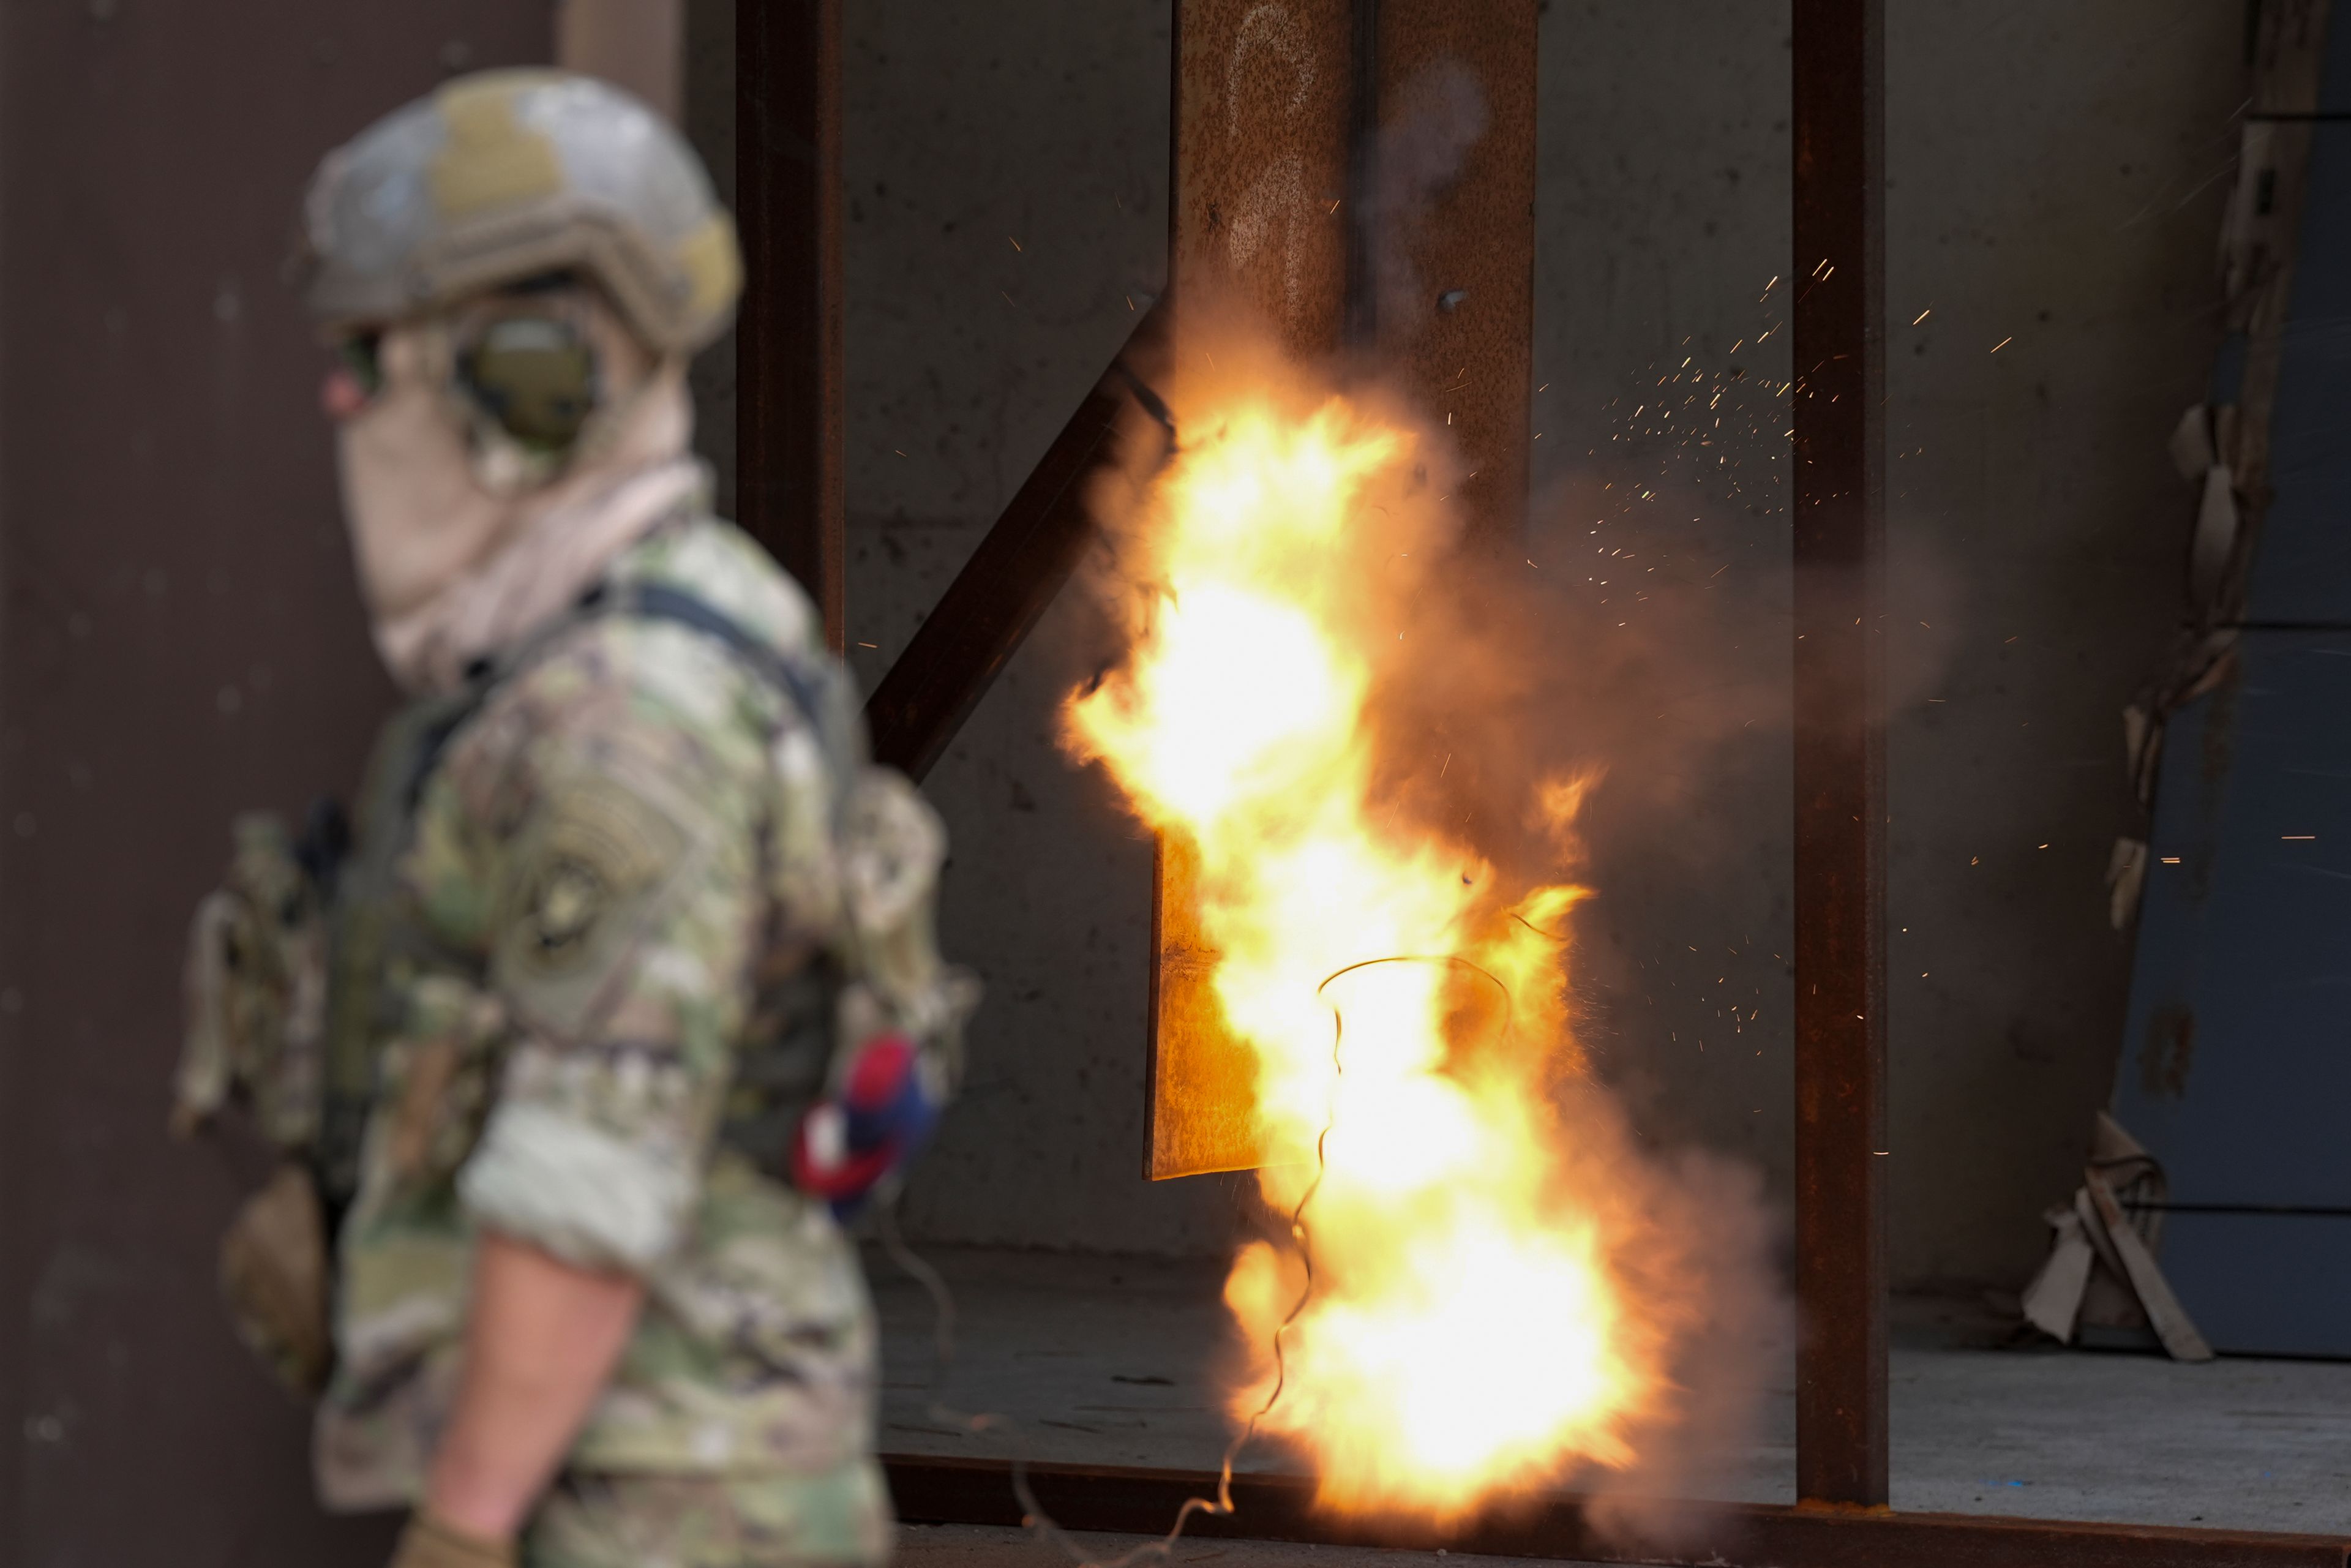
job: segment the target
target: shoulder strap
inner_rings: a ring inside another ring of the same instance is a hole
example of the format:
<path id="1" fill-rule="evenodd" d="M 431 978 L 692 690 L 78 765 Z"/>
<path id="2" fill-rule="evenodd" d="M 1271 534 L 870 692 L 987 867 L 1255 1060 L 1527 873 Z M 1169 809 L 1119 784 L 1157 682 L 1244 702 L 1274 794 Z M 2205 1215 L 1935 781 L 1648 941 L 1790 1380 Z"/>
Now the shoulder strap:
<path id="1" fill-rule="evenodd" d="M 602 591 L 584 608 L 609 600 L 610 612 L 679 624 L 702 632 L 721 643 L 742 662 L 790 700 L 820 742 L 826 733 L 824 705 L 809 674 L 772 643 L 759 637 L 702 600 L 673 586 L 650 581 L 626 584 L 616 593 Z"/>
<path id="2" fill-rule="evenodd" d="M 601 582 L 582 597 L 572 612 L 554 622 L 501 659 L 478 661 L 468 672 L 467 685 L 423 726 L 412 760 L 403 798 L 411 811 L 453 737 L 507 681 L 538 662 L 553 643 L 585 622 L 611 615 L 681 624 L 719 642 L 743 664 L 785 695 L 801 716 L 820 746 L 832 750 L 825 705 L 815 680 L 779 649 L 701 599 L 674 586 L 653 582 L 629 582 L 617 587 Z"/>

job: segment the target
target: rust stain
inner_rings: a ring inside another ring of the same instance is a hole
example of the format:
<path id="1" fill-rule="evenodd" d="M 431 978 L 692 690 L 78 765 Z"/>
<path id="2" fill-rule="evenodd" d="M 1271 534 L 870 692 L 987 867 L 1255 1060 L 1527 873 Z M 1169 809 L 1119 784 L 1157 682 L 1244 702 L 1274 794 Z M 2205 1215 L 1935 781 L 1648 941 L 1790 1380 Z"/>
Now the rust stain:
<path id="1" fill-rule="evenodd" d="M 1287 349 L 1302 357 L 1324 356 L 1338 348 L 1344 322 L 1348 219 L 1343 208 L 1350 161 L 1353 13 L 1352 0 L 1178 0 L 1171 214 L 1172 287 L 1179 302 L 1237 298 L 1278 326 Z"/>

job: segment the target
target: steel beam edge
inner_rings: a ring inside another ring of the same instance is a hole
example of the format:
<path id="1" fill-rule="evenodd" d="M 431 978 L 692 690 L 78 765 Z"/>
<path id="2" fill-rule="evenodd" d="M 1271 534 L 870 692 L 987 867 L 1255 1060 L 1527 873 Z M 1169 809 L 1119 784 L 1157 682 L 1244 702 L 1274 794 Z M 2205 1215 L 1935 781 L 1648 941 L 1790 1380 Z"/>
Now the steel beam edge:
<path id="1" fill-rule="evenodd" d="M 737 0 L 737 218 L 746 271 L 737 321 L 737 521 L 798 580 L 822 617 L 828 644 L 837 655 L 846 648 L 845 403 L 841 254 L 841 0 Z"/>
<path id="2" fill-rule="evenodd" d="M 1800 1322 L 1796 1388 L 1797 1495 L 1809 1504 L 1870 1508 L 1888 1502 L 1886 835 L 1884 664 L 1884 0 L 1794 0 L 1792 16 L 1792 239 L 1790 319 L 1795 374 L 1791 457 L 1794 616 L 1792 656 L 1794 1085 L 1794 1279 Z"/>
<path id="3" fill-rule="evenodd" d="M 865 709 L 874 758 L 919 781 L 934 765 L 1072 572 L 1095 531 L 1086 495 L 1092 477 L 1114 457 L 1117 428 L 1133 395 L 1130 365 L 1139 370 L 1161 340 L 1167 308 L 1164 298 L 1146 313 L 1100 382 L 1090 392 L 869 698 Z"/>
<path id="4" fill-rule="evenodd" d="M 1570 1492 L 1543 1492 L 1455 1523 L 1354 1519 L 1317 1511 L 1309 1477 L 1249 1474 L 1234 1478 L 1232 1516 L 1195 1515 L 1186 1535 L 1596 1563 L 1651 1563 L 1692 1568 L 2345 1568 L 2351 1563 L 2351 1537 L 2017 1519 L 2010 1517 L 1716 1502 L 1669 1503 L 1659 1510 L 1677 1522 L 1669 1542 L 1644 1544 L 1594 1524 L 1591 1498 Z M 1186 1498 L 1214 1498 L 1218 1478 L 1206 1471 L 1032 1462 L 1025 1470 L 1036 1500 L 1063 1530 L 1164 1536 Z M 900 1519 L 910 1523 L 1019 1527 L 1025 1522 L 1008 1460 L 886 1454 L 882 1457 Z"/>

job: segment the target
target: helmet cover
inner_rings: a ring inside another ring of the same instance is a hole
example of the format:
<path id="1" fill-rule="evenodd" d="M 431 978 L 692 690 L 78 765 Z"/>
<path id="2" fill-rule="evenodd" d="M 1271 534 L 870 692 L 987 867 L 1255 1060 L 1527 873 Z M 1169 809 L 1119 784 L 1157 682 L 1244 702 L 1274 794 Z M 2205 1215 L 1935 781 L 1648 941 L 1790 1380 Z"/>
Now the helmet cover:
<path id="1" fill-rule="evenodd" d="M 508 69 L 461 77 L 381 119 L 323 160 L 305 199 L 299 255 L 307 306 L 329 331 L 350 331 L 445 306 L 469 295 L 554 272 L 575 271 L 600 284 L 640 338 L 660 353 L 693 353 L 724 330 L 741 287 L 741 262 L 733 226 L 691 147 L 663 118 L 634 98 L 596 78 L 547 69 Z"/>

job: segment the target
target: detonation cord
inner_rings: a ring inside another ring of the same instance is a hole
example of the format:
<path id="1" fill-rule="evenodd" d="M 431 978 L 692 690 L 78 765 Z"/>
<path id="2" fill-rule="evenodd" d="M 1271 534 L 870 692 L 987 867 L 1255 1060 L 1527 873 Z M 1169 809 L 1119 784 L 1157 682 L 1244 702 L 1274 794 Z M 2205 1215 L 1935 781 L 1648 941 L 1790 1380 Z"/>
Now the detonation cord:
<path id="1" fill-rule="evenodd" d="M 1235 1463 L 1286 1391 L 1289 1375 L 1284 1338 L 1311 1301 L 1316 1284 L 1311 1237 L 1303 1218 L 1328 1174 L 1327 1140 L 1335 1127 L 1339 1088 L 1343 1073 L 1344 1014 L 1337 1004 L 1330 1003 L 1333 1016 L 1332 1075 L 1324 1124 L 1315 1142 L 1317 1173 L 1290 1214 L 1290 1236 L 1298 1247 L 1305 1278 L 1301 1292 L 1270 1338 L 1276 1375 L 1267 1397 L 1223 1452 L 1216 1498 L 1192 1497 L 1185 1500 L 1166 1535 L 1107 1560 L 1087 1554 L 1041 1505 L 1029 1484 L 1028 1457 L 1017 1445 L 1010 1461 L 1010 1485 L 1022 1509 L 1024 1528 L 1061 1551 L 1077 1568 L 1128 1568 L 1149 1558 L 1169 1558 L 1194 1514 L 1228 1518 L 1237 1511 L 1231 1495 Z M 1014 1427 L 1008 1419 L 996 1413 L 967 1414 L 951 1408 L 937 1397 L 955 1359 L 957 1314 L 952 1292 L 943 1276 L 905 1242 L 897 1226 L 896 1205 L 901 1189 L 894 1186 L 876 1207 L 879 1238 L 894 1264 L 925 1290 L 934 1305 L 935 1357 L 926 1412 L 931 1418 L 977 1435 Z M 1482 977 L 1502 992 L 1507 1035 L 1513 1020 L 1514 1000 L 1508 986 L 1485 967 L 1457 955 L 1396 955 L 1359 961 L 1334 971 L 1315 988 L 1318 998 L 1336 980 L 1357 970 L 1393 963 L 1426 963 L 1459 967 Z"/>

